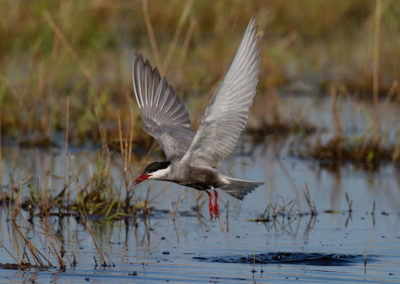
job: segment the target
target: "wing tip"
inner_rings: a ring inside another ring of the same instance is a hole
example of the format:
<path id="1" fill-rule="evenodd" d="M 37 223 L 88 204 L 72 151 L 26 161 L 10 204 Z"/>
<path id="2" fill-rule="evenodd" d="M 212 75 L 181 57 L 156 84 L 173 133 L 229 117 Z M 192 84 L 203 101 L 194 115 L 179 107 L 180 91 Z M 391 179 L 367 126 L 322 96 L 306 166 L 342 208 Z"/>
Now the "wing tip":
<path id="1" fill-rule="evenodd" d="M 256 32 L 257 32 L 259 25 L 257 23 L 257 19 L 256 15 L 253 15 L 251 18 L 247 27 L 247 30 L 251 31 L 256 30 Z"/>
<path id="2" fill-rule="evenodd" d="M 249 24 L 251 26 L 253 26 L 256 22 L 256 15 L 254 14 L 251 18 Z"/>
<path id="3" fill-rule="evenodd" d="M 260 39 L 261 39 L 263 34 L 259 30 L 259 26 L 257 23 L 257 18 L 255 14 L 251 17 L 247 28 L 245 34 L 249 33 L 254 34 L 254 40 L 258 42 L 259 45 Z"/>
<path id="4" fill-rule="evenodd" d="M 151 72 L 157 74 L 159 78 L 160 76 L 161 78 L 160 73 L 157 67 L 152 65 L 149 59 L 143 57 L 142 54 L 141 54 L 136 51 L 134 51 L 132 63 L 132 64 L 133 67 L 140 63 L 143 67 L 143 69 L 148 68 L 150 68 Z"/>

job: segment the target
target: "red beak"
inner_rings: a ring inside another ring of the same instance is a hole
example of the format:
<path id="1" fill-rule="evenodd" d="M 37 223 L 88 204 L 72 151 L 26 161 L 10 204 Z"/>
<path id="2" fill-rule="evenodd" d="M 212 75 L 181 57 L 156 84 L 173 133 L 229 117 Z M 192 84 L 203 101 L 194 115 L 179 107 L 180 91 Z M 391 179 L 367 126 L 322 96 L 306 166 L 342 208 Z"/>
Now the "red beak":
<path id="1" fill-rule="evenodd" d="M 133 182 L 135 186 L 142 182 L 146 180 L 150 177 L 152 176 L 150 175 L 143 174 L 141 175 L 134 180 Z"/>

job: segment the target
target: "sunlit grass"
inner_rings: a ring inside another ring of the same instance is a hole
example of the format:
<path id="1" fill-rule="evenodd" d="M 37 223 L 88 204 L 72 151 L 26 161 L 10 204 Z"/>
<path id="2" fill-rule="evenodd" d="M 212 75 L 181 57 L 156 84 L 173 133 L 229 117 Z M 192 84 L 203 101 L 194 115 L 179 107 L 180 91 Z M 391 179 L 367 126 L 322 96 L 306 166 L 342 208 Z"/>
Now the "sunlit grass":
<path id="1" fill-rule="evenodd" d="M 227 1 L 220 1 L 211 5 L 206 1 L 188 1 L 176 0 L 172 3 L 149 1 L 147 9 L 143 9 L 145 1 L 115 1 L 111 3 L 96 1 L 55 1 L 44 0 L 26 3 L 21 1 L 1 1 L 0 8 L 2 12 L 0 37 L 9 39 L 0 42 L 0 97 L 4 137 L 16 137 L 21 144 L 50 146 L 57 141 L 57 134 L 65 130 L 66 98 L 70 96 L 70 139 L 76 143 L 101 140 L 97 125 L 102 124 L 109 140 L 118 139 L 117 111 L 121 116 L 122 124 L 127 126 L 133 109 L 135 122 L 134 143 L 149 143 L 149 139 L 140 129 L 140 117 L 131 98 L 130 60 L 134 50 L 141 52 L 160 68 L 180 95 L 185 97 L 190 110 L 196 110 L 194 120 L 198 120 L 212 90 L 225 71 L 231 60 L 250 17 L 255 13 L 261 30 L 264 35 L 258 96 L 307 75 L 316 78 L 314 82 L 322 88 L 329 88 L 331 83 L 343 83 L 353 92 L 372 96 L 373 71 L 371 67 L 374 60 L 375 1 L 364 1 L 356 0 L 333 3 L 329 1 L 295 1 L 290 4 L 278 1 L 239 1 L 234 4 Z M 399 8 L 394 2 L 383 1 L 379 40 L 380 76 L 379 93 L 384 95 L 398 76 L 400 63 L 399 50 L 400 35 L 398 21 Z M 149 19 L 153 33 L 150 33 L 145 19 Z"/>

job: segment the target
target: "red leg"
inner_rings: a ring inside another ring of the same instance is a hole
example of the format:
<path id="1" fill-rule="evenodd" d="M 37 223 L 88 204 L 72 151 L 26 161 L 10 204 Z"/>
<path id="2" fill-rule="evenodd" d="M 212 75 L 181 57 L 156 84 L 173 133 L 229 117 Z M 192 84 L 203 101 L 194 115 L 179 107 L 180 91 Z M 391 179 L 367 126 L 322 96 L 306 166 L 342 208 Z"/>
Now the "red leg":
<path id="1" fill-rule="evenodd" d="M 215 198 L 214 205 L 214 215 L 216 219 L 219 218 L 219 214 L 218 201 L 218 193 L 214 188 L 214 191 L 213 189 Z"/>
<path id="2" fill-rule="evenodd" d="M 212 220 L 213 216 L 213 213 L 214 211 L 212 203 L 212 196 L 210 192 L 206 191 L 209 197 L 209 209 L 210 217 Z"/>

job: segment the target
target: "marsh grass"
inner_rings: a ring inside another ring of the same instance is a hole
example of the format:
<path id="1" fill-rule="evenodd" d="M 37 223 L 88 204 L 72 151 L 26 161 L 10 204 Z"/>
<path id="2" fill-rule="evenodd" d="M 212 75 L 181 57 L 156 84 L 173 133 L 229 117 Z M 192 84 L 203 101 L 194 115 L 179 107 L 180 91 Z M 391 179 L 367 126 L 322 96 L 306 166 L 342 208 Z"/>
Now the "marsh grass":
<path id="1" fill-rule="evenodd" d="M 76 169 L 71 166 L 67 173 L 65 185 L 56 195 L 45 180 L 39 181 L 32 178 L 25 181 L 12 181 L 5 191 L 2 187 L 0 203 L 1 212 L 6 212 L 9 217 L 5 219 L 5 223 L 1 223 L 0 227 L 7 237 L 0 240 L 0 250 L 4 251 L 14 262 L 10 263 L 0 263 L 0 268 L 13 269 L 55 269 L 64 270 L 78 265 L 74 250 L 74 241 L 63 238 L 63 233 L 55 232 L 54 225 L 55 219 L 62 223 L 64 219 L 73 217 L 77 223 L 82 225 L 89 234 L 97 256 L 93 256 L 95 269 L 115 266 L 103 244 L 94 224 L 100 220 L 111 224 L 115 221 L 123 219 L 128 227 L 131 222 L 135 231 L 139 223 L 145 224 L 148 243 L 150 240 L 151 219 L 155 211 L 152 202 L 159 195 L 151 196 L 149 189 L 142 195 L 137 194 L 128 184 L 129 195 L 125 195 L 124 182 L 120 184 L 114 183 L 110 171 L 106 165 L 112 163 L 99 154 L 97 167 L 93 175 L 82 181 L 82 169 Z M 174 221 L 183 198 L 183 193 L 177 200 L 175 210 L 171 206 L 170 216 Z M 120 177 L 124 171 L 130 181 L 131 167 L 125 168 L 122 161 Z M 198 218 L 204 218 L 200 213 L 204 202 L 198 203 Z"/>
<path id="2" fill-rule="evenodd" d="M 125 160 L 130 158 L 129 153 L 119 161 L 120 167 L 120 175 L 126 178 L 126 182 L 119 183 L 115 182 L 110 170 L 111 159 L 109 153 L 106 149 L 99 152 L 96 165 L 93 174 L 85 179 L 82 173 L 87 167 L 91 167 L 91 162 L 85 164 L 79 168 L 75 168 L 70 154 L 66 152 L 66 161 L 69 165 L 64 178 L 64 186 L 59 190 L 53 189 L 51 179 L 54 178 L 54 173 L 49 171 L 45 175 L 38 178 L 26 177 L 22 180 L 14 180 L 11 176 L 9 185 L 2 187 L 0 198 L 0 205 L 2 212 L 7 211 L 8 217 L 6 223 L 0 226 L 7 236 L 7 240 L 1 240 L 0 246 L 15 262 L 9 268 L 27 269 L 32 268 L 46 269 L 55 268 L 64 270 L 68 267 L 77 266 L 77 261 L 73 250 L 67 252 L 64 245 L 65 241 L 54 231 L 53 226 L 54 219 L 74 216 L 76 221 L 84 226 L 91 238 L 97 253 L 95 260 L 95 267 L 106 267 L 115 266 L 106 251 L 99 245 L 92 226 L 93 220 L 100 219 L 111 221 L 125 219 L 131 219 L 135 223 L 139 217 L 146 222 L 150 222 L 152 207 L 152 200 L 147 193 L 143 198 L 133 192 L 131 185 L 132 165 Z M 37 243 L 46 244 L 39 249 Z M 129 147 L 127 142 L 127 148 L 122 151 L 124 154 Z"/>
<path id="3" fill-rule="evenodd" d="M 368 1 L 352 0 L 337 4 L 323 1 L 319 3 L 309 0 L 289 4 L 278 1 L 240 1 L 233 4 L 226 0 L 211 5 L 206 1 L 190 1 L 176 0 L 173 4 L 151 1 L 117 1 L 109 3 L 94 0 L 81 2 L 44 0 L 33 3 L 6 0 L 1 2 L 0 11 L 8 11 L 2 15 L 0 37 L 6 39 L 0 43 L 0 99 L 3 139 L 13 137 L 23 146 L 52 146 L 59 143 L 58 136 L 66 131 L 66 101 L 69 96 L 70 113 L 69 138 L 73 143 L 101 140 L 98 125 L 100 119 L 108 141 L 119 141 L 118 112 L 123 125 L 129 125 L 133 115 L 134 125 L 132 142 L 134 146 L 151 144 L 151 139 L 141 131 L 140 116 L 131 99 L 130 59 L 134 50 L 141 52 L 152 61 L 169 80 L 179 94 L 186 98 L 190 110 L 201 110 L 192 120 L 198 120 L 207 101 L 199 100 L 200 96 L 208 99 L 232 58 L 250 17 L 256 15 L 264 36 L 259 87 L 259 96 L 300 78 L 304 74 L 317 74 L 320 87 L 328 89 L 334 84 L 344 84 L 353 92 L 376 98 L 387 94 L 399 71 L 400 61 L 398 20 L 399 7 L 392 1 Z M 314 127 L 306 122 L 299 123 L 283 120 L 275 114 L 269 120 L 260 120 L 259 129 L 253 129 L 256 133 L 283 132 L 312 132 Z"/>
<path id="4" fill-rule="evenodd" d="M 125 216 L 137 215 L 137 211 L 143 211 L 145 215 L 151 205 L 151 200 L 148 194 L 143 197 L 135 193 L 139 188 L 133 189 L 131 182 L 136 172 L 136 168 L 140 168 L 143 164 L 131 159 L 133 154 L 127 152 L 131 147 L 127 141 L 121 150 L 122 154 L 111 153 L 105 145 L 94 158 L 78 166 L 73 161 L 74 157 L 67 150 L 64 160 L 64 176 L 58 176 L 53 169 L 48 169 L 45 165 L 40 169 L 43 174 L 37 177 L 29 176 L 22 176 L 20 180 L 15 180 L 12 174 L 9 178 L 9 184 L 3 185 L 0 194 L 0 202 L 2 206 L 6 206 L 12 212 L 22 209 L 30 213 L 30 219 L 50 215 L 62 216 L 71 214 L 79 216 L 81 211 L 88 215 L 100 215 L 110 220 L 123 218 Z M 143 159 L 145 164 L 149 159 L 149 155 Z M 112 155 L 120 157 L 113 159 Z M 54 184 L 54 179 L 59 181 Z"/>
<path id="5" fill-rule="evenodd" d="M 53 230 L 54 223 L 51 219 L 51 212 L 46 212 L 46 215 L 40 215 L 40 218 L 31 218 L 27 220 L 25 217 L 24 209 L 17 204 L 12 208 L 13 212 L 7 221 L 7 224 L 1 224 L 2 229 L 9 239 L 0 240 L 0 246 L 15 262 L 11 264 L 0 264 L 0 267 L 11 269 L 28 269 L 32 268 L 39 269 L 47 269 L 56 268 L 64 271 L 69 267 L 73 267 L 77 266 L 77 260 L 74 251 L 66 251 L 64 245 L 66 241 Z M 84 224 L 93 242 L 102 267 L 115 266 L 106 252 L 102 249 L 98 245 L 87 216 L 84 211 L 79 211 Z M 11 244 L 11 247 L 7 247 L 5 243 Z M 58 215 L 57 218 L 63 218 L 63 215 Z M 95 258 L 95 266 L 97 266 L 97 262 Z M 41 246 L 40 250 L 38 247 L 39 243 Z"/>
<path id="6" fill-rule="evenodd" d="M 296 145 L 291 149 L 291 153 L 295 156 L 306 159 L 312 158 L 321 162 L 321 166 L 341 165 L 346 163 L 350 163 L 362 168 L 369 170 L 377 170 L 381 164 L 388 163 L 397 164 L 400 159 L 400 144 L 398 139 L 400 132 L 399 126 L 400 118 L 397 114 L 392 115 L 385 113 L 388 105 L 393 104 L 395 99 L 393 90 L 398 87 L 395 81 L 385 99 L 379 102 L 380 108 L 374 104 L 372 110 L 363 109 L 363 104 L 353 99 L 353 109 L 357 112 L 362 112 L 368 127 L 361 134 L 356 134 L 346 133 L 344 130 L 347 126 L 341 117 L 343 112 L 342 98 L 345 97 L 349 98 L 348 90 L 343 86 L 337 88 L 331 88 L 331 118 L 332 124 L 331 131 L 328 139 L 321 139 L 322 135 L 326 135 L 327 133 L 321 133 L 314 138 L 308 141 L 303 145 Z M 394 137 L 390 137 L 389 132 L 395 133 Z"/>
<path id="7" fill-rule="evenodd" d="M 32 225 L 27 221 L 18 207 L 13 208 L 14 212 L 11 216 L 11 221 L 7 223 L 11 226 L 2 226 L 8 238 L 8 243 L 11 243 L 12 249 L 6 247 L 3 241 L 0 241 L 0 245 L 15 262 L 18 268 L 23 269 L 32 267 L 42 269 L 47 269 L 55 266 L 55 262 L 61 270 L 66 268 L 66 264 L 70 259 L 64 252 L 59 238 L 57 237 L 49 224 L 48 218 L 39 219 L 39 227 L 35 229 L 29 225 Z M 45 245 L 46 253 L 43 252 L 34 245 L 30 236 L 33 233 L 39 237 Z"/>
<path id="8" fill-rule="evenodd" d="M 317 221 L 319 213 L 318 213 L 315 201 L 312 199 L 307 182 L 302 192 L 308 209 L 302 209 L 298 200 L 294 199 L 288 200 L 278 196 L 276 200 L 269 200 L 264 212 L 259 216 L 257 218 L 248 220 L 250 222 L 264 223 L 268 230 L 273 230 L 296 235 L 301 223 L 302 219 L 308 216 L 309 218 L 306 223 L 304 234 L 307 237 L 309 233 L 313 228 Z M 343 209 L 333 208 L 319 211 L 320 213 L 327 214 L 342 214 L 346 215 L 345 227 L 347 227 L 352 219 L 353 207 L 353 201 L 347 192 L 344 193 L 347 205 L 347 209 Z M 375 206 L 374 204 L 371 213 L 373 223 L 373 227 L 375 223 L 374 213 L 375 215 Z M 293 231 L 292 225 L 297 223 L 296 230 Z"/>
<path id="9" fill-rule="evenodd" d="M 318 144 L 312 146 L 311 153 L 303 154 L 299 156 L 304 158 L 311 156 L 311 157 L 324 163 L 336 163 L 341 164 L 346 163 L 350 163 L 369 169 L 377 169 L 382 162 L 398 161 L 398 158 L 395 154 L 396 149 L 394 145 L 385 146 L 379 138 L 381 137 L 370 137 L 372 138 L 358 137 L 353 139 L 346 137 L 337 137 L 324 144 L 316 143 Z"/>
<path id="10" fill-rule="evenodd" d="M 317 126 L 310 122 L 306 116 L 310 106 L 311 105 L 299 106 L 295 114 L 293 113 L 287 116 L 285 108 L 287 107 L 280 96 L 276 91 L 271 91 L 261 96 L 255 98 L 255 102 L 249 120 L 246 130 L 254 139 L 254 141 L 258 141 L 262 142 L 267 135 L 271 135 L 287 137 L 293 134 L 307 136 L 322 130 Z M 296 109 L 292 106 L 290 106 L 291 109 Z"/>
<path id="11" fill-rule="evenodd" d="M 301 208 L 300 201 L 295 199 L 291 200 L 286 200 L 279 196 L 276 201 L 269 200 L 269 201 L 263 214 L 257 218 L 249 220 L 251 222 L 260 222 L 264 223 L 273 222 L 279 219 L 278 218 L 290 220 L 297 217 L 302 217 L 310 215 L 312 217 L 316 217 L 317 213 L 316 205 L 314 201 L 312 201 L 309 189 L 307 184 L 305 184 L 305 189 L 303 189 L 303 195 L 309 210 L 304 210 Z M 297 187 L 295 190 L 297 191 Z"/>

